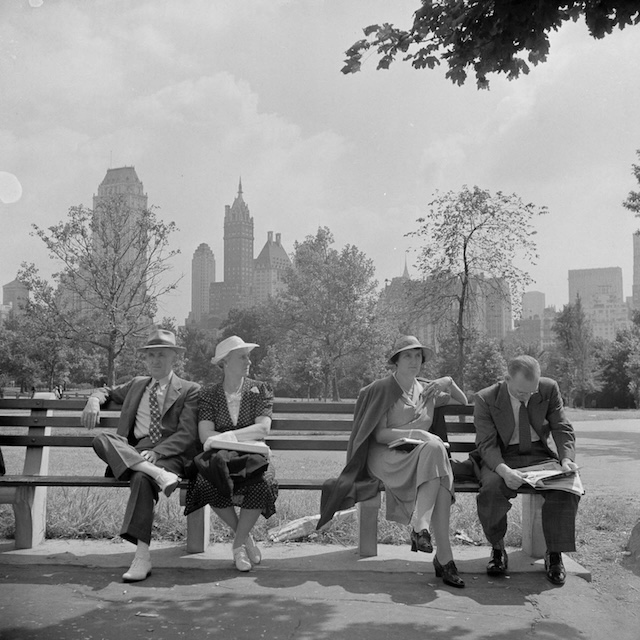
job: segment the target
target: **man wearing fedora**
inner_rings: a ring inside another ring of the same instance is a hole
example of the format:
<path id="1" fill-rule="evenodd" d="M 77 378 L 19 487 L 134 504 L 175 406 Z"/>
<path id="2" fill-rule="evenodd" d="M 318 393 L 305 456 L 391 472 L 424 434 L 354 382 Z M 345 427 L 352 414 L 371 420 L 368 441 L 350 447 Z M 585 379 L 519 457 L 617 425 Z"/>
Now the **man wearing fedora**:
<path id="1" fill-rule="evenodd" d="M 99 457 L 108 464 L 108 469 L 117 479 L 130 481 L 130 494 L 120 535 L 136 545 L 136 552 L 129 570 L 122 575 L 125 582 L 145 580 L 151 573 L 150 546 L 154 507 L 160 492 L 168 496 L 176 489 L 184 472 L 184 465 L 196 455 L 198 384 L 181 379 L 173 371 L 174 364 L 184 348 L 176 346 L 175 335 L 170 331 L 155 329 L 150 335 L 146 344 L 141 348 L 149 375 L 136 377 L 122 385 L 95 390 L 88 399 L 82 415 L 82 424 L 92 430 L 100 421 L 100 406 L 109 400 L 122 405 L 117 433 L 103 432 L 94 438 L 93 447 Z"/>

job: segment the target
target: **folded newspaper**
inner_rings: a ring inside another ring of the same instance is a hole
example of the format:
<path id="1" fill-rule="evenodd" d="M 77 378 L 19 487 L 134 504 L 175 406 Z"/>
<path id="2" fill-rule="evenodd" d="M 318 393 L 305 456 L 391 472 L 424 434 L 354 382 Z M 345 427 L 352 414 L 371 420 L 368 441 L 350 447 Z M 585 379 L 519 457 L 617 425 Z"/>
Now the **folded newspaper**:
<path id="1" fill-rule="evenodd" d="M 259 453 L 265 455 L 268 459 L 270 456 L 270 448 L 266 443 L 258 441 L 238 441 L 237 437 L 232 431 L 228 431 L 219 434 L 208 440 L 210 448 L 229 450 L 252 453 Z"/>
<path id="2" fill-rule="evenodd" d="M 532 487 L 541 490 L 561 490 L 580 495 L 585 493 L 578 470 L 569 471 L 565 471 L 558 462 L 551 461 L 546 463 L 519 468 L 517 469 L 524 474 L 524 481 Z"/>

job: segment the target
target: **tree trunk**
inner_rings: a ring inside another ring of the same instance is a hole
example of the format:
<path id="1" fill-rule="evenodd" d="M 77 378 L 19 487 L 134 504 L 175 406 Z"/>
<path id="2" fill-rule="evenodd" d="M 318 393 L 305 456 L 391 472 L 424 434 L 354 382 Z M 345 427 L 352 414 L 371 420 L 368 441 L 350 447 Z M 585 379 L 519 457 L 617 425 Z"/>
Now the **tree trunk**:
<path id="1" fill-rule="evenodd" d="M 107 386 L 111 387 L 115 386 L 115 336 L 111 334 L 109 345 L 107 351 Z"/>
<path id="2" fill-rule="evenodd" d="M 337 379 L 337 372 L 334 370 L 332 373 L 332 400 L 335 401 L 340 401 L 340 397 Z"/>

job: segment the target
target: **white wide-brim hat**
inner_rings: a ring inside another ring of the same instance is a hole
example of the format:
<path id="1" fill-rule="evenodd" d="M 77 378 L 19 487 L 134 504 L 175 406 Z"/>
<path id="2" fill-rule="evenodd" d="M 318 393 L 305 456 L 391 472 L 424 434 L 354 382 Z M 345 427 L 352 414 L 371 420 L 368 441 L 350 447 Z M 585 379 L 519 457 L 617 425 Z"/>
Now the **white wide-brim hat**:
<path id="1" fill-rule="evenodd" d="M 237 336 L 230 336 L 219 343 L 216 347 L 215 354 L 211 361 L 213 364 L 217 364 L 231 352 L 238 349 L 246 348 L 250 351 L 259 346 L 257 343 L 247 343 Z"/>

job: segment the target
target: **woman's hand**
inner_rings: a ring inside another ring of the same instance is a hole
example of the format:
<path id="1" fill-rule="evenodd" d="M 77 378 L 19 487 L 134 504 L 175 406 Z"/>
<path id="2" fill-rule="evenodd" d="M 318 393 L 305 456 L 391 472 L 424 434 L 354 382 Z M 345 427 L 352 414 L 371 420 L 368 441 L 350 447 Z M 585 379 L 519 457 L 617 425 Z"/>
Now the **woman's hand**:
<path id="1" fill-rule="evenodd" d="M 425 400 L 429 400 L 433 399 L 446 389 L 450 387 L 452 381 L 450 377 L 444 377 L 432 381 L 428 383 L 422 393 L 422 395 Z"/>
<path id="2" fill-rule="evenodd" d="M 218 435 L 214 435 L 209 437 L 208 437 L 203 444 L 203 451 L 207 451 L 211 449 L 215 443 L 215 441 L 220 440 L 220 436 Z"/>

